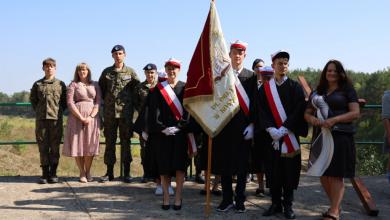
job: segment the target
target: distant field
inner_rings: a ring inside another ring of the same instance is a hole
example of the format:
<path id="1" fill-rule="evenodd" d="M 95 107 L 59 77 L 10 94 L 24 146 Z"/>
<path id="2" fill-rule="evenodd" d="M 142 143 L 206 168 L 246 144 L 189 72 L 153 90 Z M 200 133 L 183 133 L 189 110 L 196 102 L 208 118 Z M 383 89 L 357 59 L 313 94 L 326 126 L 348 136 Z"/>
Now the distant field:
<path id="1" fill-rule="evenodd" d="M 41 175 L 38 146 L 34 144 L 35 145 L 0 145 L 0 176 L 9 175 Z M 35 119 L 11 116 L 0 116 L 0 141 L 35 141 Z M 61 156 L 59 166 L 58 172 L 60 176 L 78 176 L 78 170 L 73 158 Z M 134 176 L 142 176 L 143 174 L 142 168 L 140 164 L 140 150 L 139 145 L 132 145 L 133 162 L 131 165 L 131 174 Z M 106 170 L 103 160 L 105 145 L 100 145 L 100 155 L 95 158 L 92 169 L 92 174 L 95 176 L 100 176 L 105 174 Z M 118 161 L 115 167 L 115 174 L 119 175 L 120 169 L 119 167 L 120 149 L 118 145 L 117 152 L 117 157 Z M 104 137 L 102 135 L 100 140 L 104 141 Z M 132 141 L 138 141 L 136 136 Z"/>

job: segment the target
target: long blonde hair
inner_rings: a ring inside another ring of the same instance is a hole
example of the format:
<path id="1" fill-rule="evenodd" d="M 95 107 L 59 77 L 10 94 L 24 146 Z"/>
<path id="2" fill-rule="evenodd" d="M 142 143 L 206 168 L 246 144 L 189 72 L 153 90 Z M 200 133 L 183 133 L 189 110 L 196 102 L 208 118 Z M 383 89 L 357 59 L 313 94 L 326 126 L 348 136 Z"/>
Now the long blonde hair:
<path id="1" fill-rule="evenodd" d="M 88 83 L 91 83 L 92 81 L 91 73 L 91 69 L 89 67 L 86 63 L 82 62 L 83 63 L 79 63 L 76 67 L 73 80 L 75 82 L 80 82 L 80 78 L 78 74 L 78 71 L 85 67 L 86 69 L 87 67 L 88 72 L 87 79 Z"/>

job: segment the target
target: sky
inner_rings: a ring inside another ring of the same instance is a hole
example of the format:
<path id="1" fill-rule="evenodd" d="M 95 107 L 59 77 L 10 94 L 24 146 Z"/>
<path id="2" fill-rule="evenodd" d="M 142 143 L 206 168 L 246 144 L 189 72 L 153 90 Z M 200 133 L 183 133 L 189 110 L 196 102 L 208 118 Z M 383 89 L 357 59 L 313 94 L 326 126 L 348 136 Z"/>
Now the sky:
<path id="1" fill-rule="evenodd" d="M 127 54 L 125 64 L 135 69 L 140 79 L 145 79 L 142 68 L 149 62 L 155 63 L 159 69 L 163 67 L 165 61 L 172 57 L 183 61 L 179 79 L 185 81 L 189 64 L 205 22 L 210 6 L 210 0 L 144 0 L 140 1 L 122 0 L 111 1 L 95 0 L 69 0 L 65 1 L 47 0 L 13 0 L 0 2 L 0 92 L 10 94 L 24 90 L 28 92 L 35 81 L 43 77 L 42 60 L 48 57 L 52 57 L 57 60 L 57 73 L 56 77 L 69 84 L 73 77 L 76 65 L 81 62 L 86 62 L 92 68 L 92 78 L 97 81 L 104 68 L 113 64 L 110 51 L 115 44 L 124 45 Z M 294 0 L 265 1 L 261 0 L 244 0 L 238 1 L 216 0 L 216 5 L 225 39 L 227 44 L 238 39 L 248 43 L 247 56 L 244 65 L 250 69 L 254 59 L 261 58 L 270 66 L 270 54 L 282 48 L 290 53 L 290 69 L 322 68 L 329 59 L 339 59 L 347 69 L 359 72 L 372 73 L 379 70 L 387 69 L 390 65 L 389 53 L 390 49 L 390 0 L 328 0 L 324 1 Z"/>

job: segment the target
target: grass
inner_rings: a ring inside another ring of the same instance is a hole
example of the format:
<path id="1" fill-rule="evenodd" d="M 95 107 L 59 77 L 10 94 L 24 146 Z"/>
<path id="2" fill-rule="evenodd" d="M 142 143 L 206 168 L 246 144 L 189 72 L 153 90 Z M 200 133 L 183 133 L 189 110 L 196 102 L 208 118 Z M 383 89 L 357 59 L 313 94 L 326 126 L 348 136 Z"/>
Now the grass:
<path id="1" fill-rule="evenodd" d="M 36 144 L 30 145 L 21 145 L 15 144 L 13 145 L 0 145 L 0 175 L 41 175 L 38 146 Z M 13 116 L 0 116 L 0 141 L 35 141 L 35 119 Z M 58 174 L 61 176 L 78 176 L 79 174 L 74 158 L 66 157 L 61 155 L 58 170 Z M 94 176 L 99 176 L 104 175 L 106 171 L 106 167 L 104 163 L 104 155 L 105 145 L 100 145 L 100 155 L 96 156 L 93 163 L 92 170 Z M 140 149 L 139 145 L 132 145 L 133 162 L 131 165 L 131 174 L 134 176 L 142 176 L 143 174 L 140 162 Z M 118 144 L 116 153 L 117 155 L 117 161 L 114 173 L 119 176 L 120 170 L 119 164 L 120 158 L 120 147 Z M 135 136 L 132 141 L 138 141 L 138 136 Z M 101 132 L 101 140 L 104 141 L 103 132 Z M 64 123 L 64 130 L 66 125 L 66 117 Z M 62 152 L 62 144 L 61 146 L 60 152 Z"/>

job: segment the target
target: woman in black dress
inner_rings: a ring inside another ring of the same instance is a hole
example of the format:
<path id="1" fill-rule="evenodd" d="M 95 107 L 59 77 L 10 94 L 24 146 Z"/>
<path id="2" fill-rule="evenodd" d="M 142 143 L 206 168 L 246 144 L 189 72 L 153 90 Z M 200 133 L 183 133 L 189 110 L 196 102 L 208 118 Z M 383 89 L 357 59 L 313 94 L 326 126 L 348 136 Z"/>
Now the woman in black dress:
<path id="1" fill-rule="evenodd" d="M 150 115 L 150 131 L 156 140 L 155 151 L 158 168 L 158 172 L 160 176 L 163 189 L 163 202 L 162 209 L 166 210 L 170 209 L 168 188 L 170 184 L 171 176 L 176 175 L 176 188 L 175 201 L 173 207 L 174 210 L 180 210 L 182 201 L 182 191 L 184 180 L 185 171 L 188 165 L 187 144 L 187 129 L 189 121 L 189 115 L 182 107 L 182 105 L 185 83 L 181 81 L 178 81 L 177 77 L 180 71 L 180 62 L 171 58 L 165 64 L 165 70 L 168 77 L 166 81 L 158 83 L 150 98 L 153 99 L 151 106 L 152 112 Z M 182 111 L 174 111 L 180 109 Z"/>
<path id="2" fill-rule="evenodd" d="M 322 96 L 329 107 L 328 118 L 323 121 L 314 116 L 315 109 L 313 105 L 309 104 L 305 113 L 305 120 L 314 126 L 327 128 L 331 129 L 331 133 L 334 141 L 334 152 L 330 164 L 323 174 L 320 178 L 321 183 L 330 201 L 330 207 L 327 212 L 323 213 L 324 219 L 338 219 L 340 214 L 340 206 L 344 193 L 344 185 L 343 178 L 352 178 L 355 174 L 355 147 L 353 134 L 355 129 L 351 122 L 358 118 L 360 113 L 359 108 L 357 94 L 340 61 L 334 60 L 329 60 L 325 66 L 320 77 L 320 81 L 315 93 Z"/>

